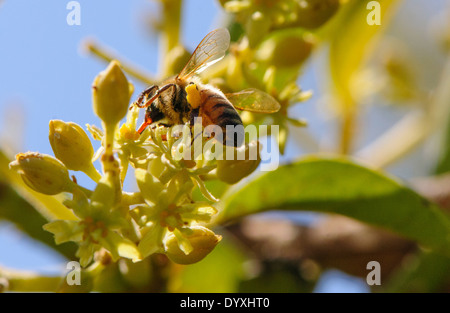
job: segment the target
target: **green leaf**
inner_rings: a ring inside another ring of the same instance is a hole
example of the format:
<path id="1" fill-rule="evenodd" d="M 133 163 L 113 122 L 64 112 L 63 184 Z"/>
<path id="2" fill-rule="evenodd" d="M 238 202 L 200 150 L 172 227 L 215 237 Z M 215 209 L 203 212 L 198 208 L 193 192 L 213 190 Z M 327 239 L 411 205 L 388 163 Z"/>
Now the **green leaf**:
<path id="1" fill-rule="evenodd" d="M 62 254 L 69 259 L 73 259 L 75 256 L 76 247 L 74 243 L 67 243 L 57 246 L 55 245 L 55 241 L 53 235 L 43 229 L 43 225 L 47 223 L 47 220 L 27 201 L 20 195 L 8 184 L 0 179 L 0 220 L 6 220 L 13 223 L 21 231 L 25 233 L 32 238 L 41 242 Z"/>
<path id="2" fill-rule="evenodd" d="M 386 286 L 381 285 L 381 291 L 389 293 L 397 292 L 406 293 L 421 293 L 446 292 L 450 275 L 450 258 L 443 255 L 428 251 L 419 254 L 407 260 L 400 270 L 388 281 Z"/>
<path id="3" fill-rule="evenodd" d="M 361 166 L 342 158 L 321 159 L 317 158 L 307 158 L 292 164 L 281 166 L 275 171 L 265 173 L 240 189 L 226 194 L 224 198 L 224 208 L 219 217 L 217 223 L 224 223 L 242 216 L 270 210 L 306 210 L 342 214 L 376 226 L 386 228 L 429 247 L 450 255 L 450 219 L 434 205 L 397 181 L 378 172 Z"/>

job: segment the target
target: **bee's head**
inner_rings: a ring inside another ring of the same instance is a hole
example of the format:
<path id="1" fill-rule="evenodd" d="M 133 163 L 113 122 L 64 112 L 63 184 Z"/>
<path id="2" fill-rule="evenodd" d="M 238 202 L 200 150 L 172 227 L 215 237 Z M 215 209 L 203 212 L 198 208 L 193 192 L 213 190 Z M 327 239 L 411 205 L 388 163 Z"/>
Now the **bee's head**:
<path id="1" fill-rule="evenodd" d="M 157 122 L 161 120 L 165 117 L 163 112 L 159 109 L 159 107 L 155 105 L 155 102 L 154 102 L 148 107 L 147 108 L 147 113 L 146 111 L 147 118 L 150 118 L 152 122 L 152 123 Z"/>

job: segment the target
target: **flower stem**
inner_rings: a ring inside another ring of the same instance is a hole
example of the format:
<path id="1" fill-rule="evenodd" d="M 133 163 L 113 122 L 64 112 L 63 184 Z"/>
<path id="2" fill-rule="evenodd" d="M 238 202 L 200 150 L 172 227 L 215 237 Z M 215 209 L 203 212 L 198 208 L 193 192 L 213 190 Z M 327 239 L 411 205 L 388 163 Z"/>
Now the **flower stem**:
<path id="1" fill-rule="evenodd" d="M 91 162 L 91 166 L 88 168 L 84 170 L 84 173 L 90 177 L 94 182 L 98 183 L 101 178 L 101 175 L 93 165 Z"/>
<path id="2" fill-rule="evenodd" d="M 4 282 L 2 285 L 5 287 L 5 291 L 16 292 L 55 292 L 58 288 L 61 282 L 62 277 L 58 276 L 41 276 L 35 273 L 25 272 L 0 268 L 0 276 Z"/>
<path id="3" fill-rule="evenodd" d="M 90 197 L 92 195 L 93 191 L 84 187 L 80 186 L 81 185 L 76 184 L 75 188 L 77 188 L 83 192 L 87 197 Z"/>
<path id="4" fill-rule="evenodd" d="M 346 107 L 343 113 L 343 118 L 341 121 L 340 136 L 340 147 L 339 145 L 340 150 L 339 152 L 343 154 L 350 154 L 351 152 L 353 141 L 355 125 L 356 121 L 357 111 L 355 105 L 350 105 Z"/>
<path id="5" fill-rule="evenodd" d="M 104 123 L 103 127 L 105 131 L 105 133 L 103 145 L 104 149 L 104 153 L 101 158 L 101 162 L 103 167 L 103 172 L 110 184 L 114 186 L 115 196 L 114 203 L 120 203 L 121 199 L 122 192 L 122 188 L 120 178 L 120 170 L 119 163 L 115 157 L 113 149 L 114 145 L 115 138 L 115 131 L 118 125 L 106 124 Z"/>
<path id="6" fill-rule="evenodd" d="M 129 206 L 144 203 L 145 201 L 140 192 L 128 193 L 124 192 L 122 196 L 122 205 Z"/>
<path id="7" fill-rule="evenodd" d="M 105 133 L 103 145 L 104 149 L 104 151 L 103 155 L 101 159 L 102 164 L 104 173 L 110 171 L 114 172 L 118 171 L 118 165 L 117 161 L 114 157 L 113 151 L 114 143 L 115 130 L 117 126 L 109 124 L 105 124 L 103 127 L 104 127 Z"/>

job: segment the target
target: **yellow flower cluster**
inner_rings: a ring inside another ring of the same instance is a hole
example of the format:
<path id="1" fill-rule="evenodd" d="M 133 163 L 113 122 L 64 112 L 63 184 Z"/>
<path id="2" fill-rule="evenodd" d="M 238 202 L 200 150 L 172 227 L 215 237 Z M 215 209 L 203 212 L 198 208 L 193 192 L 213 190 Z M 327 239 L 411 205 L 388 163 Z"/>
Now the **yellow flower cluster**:
<path id="1" fill-rule="evenodd" d="M 66 193 L 68 197 L 63 204 L 75 214 L 78 220 L 55 220 L 45 225 L 44 229 L 54 234 L 56 244 L 72 241 L 78 244 L 77 254 L 83 267 L 88 266 L 92 261 L 96 252 L 108 253 L 114 262 L 122 257 L 137 262 L 155 253 L 165 254 L 175 263 L 188 264 L 198 262 L 211 252 L 222 238 L 207 227 L 217 212 L 215 204 L 218 200 L 207 190 L 204 180 L 207 175 L 233 184 L 255 170 L 261 160 L 208 160 L 204 157 L 191 155 L 186 158 L 178 158 L 180 151 L 186 151 L 191 142 L 184 138 L 175 145 L 176 137 L 168 127 L 147 128 L 141 135 L 135 131 L 140 109 L 134 107 L 129 108 L 130 96 L 133 89 L 117 61 L 112 61 L 108 67 L 95 78 L 93 85 L 93 111 L 102 120 L 102 128 L 86 125 L 94 139 L 103 142 L 100 150 L 95 153 L 91 142 L 83 128 L 72 122 L 54 120 L 49 123 L 49 138 L 55 157 L 33 152 L 18 154 L 15 161 L 10 164 L 11 168 L 18 171 L 27 185 L 36 191 L 48 195 Z M 83 187 L 70 178 L 69 171 L 83 171 L 97 184 L 93 191 Z M 139 191 L 132 193 L 124 191 L 122 187 L 130 164 L 133 168 Z M 192 193 L 197 186 L 204 198 L 203 202 L 193 199 Z M 99 157 L 102 167 L 102 174 L 94 167 L 94 163 Z M 126 114 L 126 123 L 119 124 Z M 202 137 L 202 146 L 207 141 Z"/>

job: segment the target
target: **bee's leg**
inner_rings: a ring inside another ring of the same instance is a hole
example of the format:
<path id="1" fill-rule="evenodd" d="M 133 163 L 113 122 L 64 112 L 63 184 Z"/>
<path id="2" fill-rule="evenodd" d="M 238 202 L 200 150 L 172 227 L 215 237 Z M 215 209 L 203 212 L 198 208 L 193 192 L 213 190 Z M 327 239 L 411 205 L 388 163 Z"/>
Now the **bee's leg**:
<path id="1" fill-rule="evenodd" d="M 160 88 L 155 85 L 151 86 L 142 92 L 138 99 L 135 103 L 138 107 L 143 108 L 150 106 L 159 96 L 160 98 L 160 94 L 169 88 L 173 87 L 176 88 L 174 84 L 168 84 Z M 138 132 L 140 134 L 144 131 L 147 126 L 153 123 L 153 121 L 150 117 L 149 113 L 147 112 L 146 111 L 144 123 L 139 127 Z M 149 94 L 150 94 L 156 89 L 157 89 L 156 93 L 149 99 L 148 98 Z M 144 102 L 143 104 L 141 103 Z"/>
<path id="2" fill-rule="evenodd" d="M 175 92 L 176 88 L 176 84 L 172 83 L 171 84 L 167 84 L 160 89 L 159 90 L 158 92 L 161 93 L 166 90 L 173 87 Z"/>
<path id="3" fill-rule="evenodd" d="M 176 91 L 176 84 L 171 83 L 164 86 L 160 89 L 159 89 L 157 94 L 158 94 L 159 99 L 165 106 L 170 105 L 175 105 L 176 101 L 176 96 L 177 98 Z M 162 92 L 163 92 L 170 88 L 173 88 L 172 93 L 169 104 L 166 103 L 161 96 Z M 155 94 L 155 98 L 156 100 L 156 96 Z"/>
<path id="4" fill-rule="evenodd" d="M 193 128 L 195 124 L 195 120 L 199 115 L 199 108 L 195 109 L 192 109 L 189 116 L 189 122 L 191 129 Z M 191 139 L 191 145 L 192 147 L 195 141 L 199 135 L 202 135 L 202 131 L 201 133 L 197 134 L 198 135 Z"/>
<path id="5" fill-rule="evenodd" d="M 151 93 L 156 89 L 156 90 L 159 90 L 159 87 L 156 85 L 152 85 L 146 89 L 140 94 L 138 98 L 133 104 L 134 105 L 138 106 L 139 108 L 143 108 L 148 106 L 152 103 L 146 104 L 149 102 L 146 100 Z M 145 99 L 145 103 L 143 105 L 143 103 Z M 158 91 L 156 92 L 158 95 Z"/>
<path id="6" fill-rule="evenodd" d="M 199 108 L 195 109 L 192 109 L 190 113 L 189 120 L 191 128 L 192 127 L 194 126 L 195 120 L 199 115 Z"/>
<path id="7" fill-rule="evenodd" d="M 174 87 L 176 90 L 176 85 L 174 84 L 168 84 L 159 89 L 157 91 L 150 99 L 146 98 L 145 99 L 145 103 L 141 106 L 139 107 L 147 107 L 151 105 L 159 96 L 160 98 L 161 93 L 172 87 Z M 158 88 L 157 86 L 154 87 Z"/>

